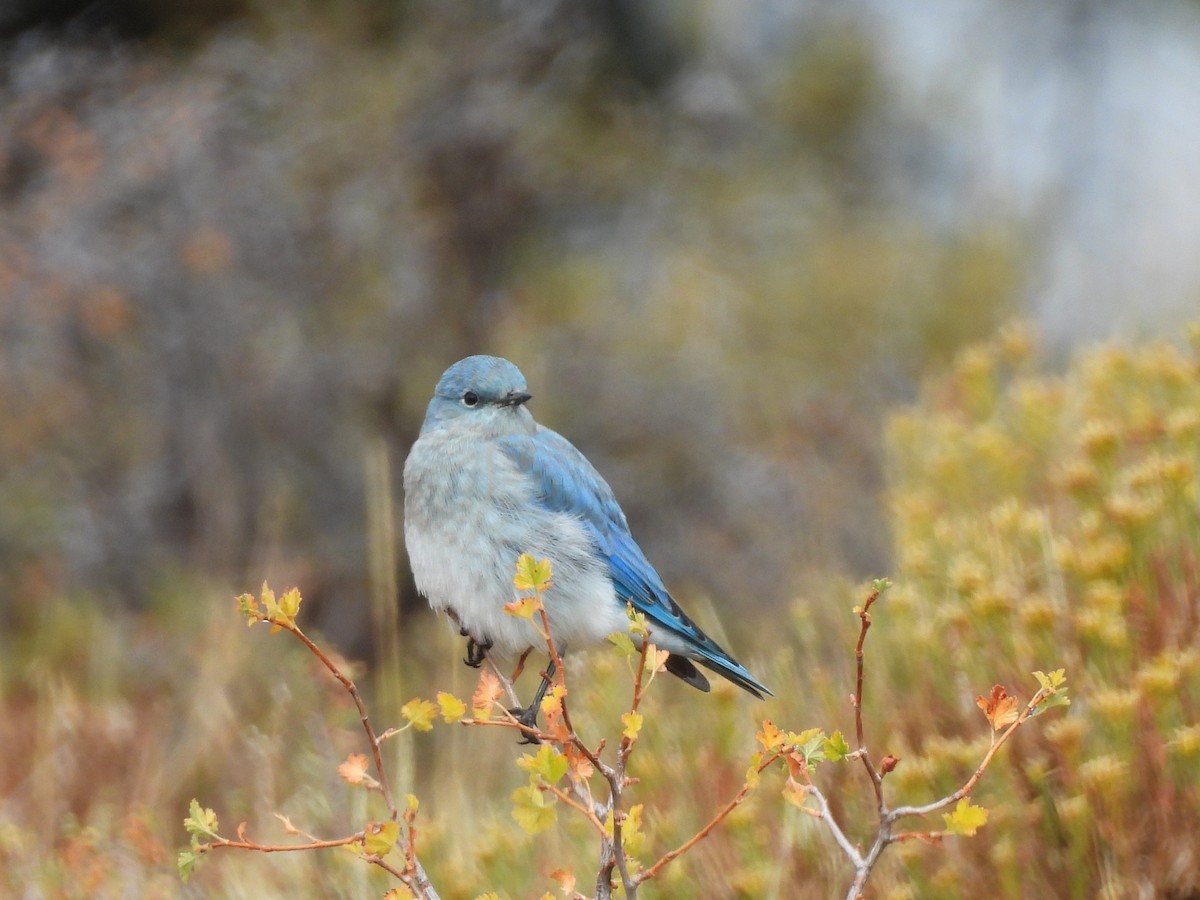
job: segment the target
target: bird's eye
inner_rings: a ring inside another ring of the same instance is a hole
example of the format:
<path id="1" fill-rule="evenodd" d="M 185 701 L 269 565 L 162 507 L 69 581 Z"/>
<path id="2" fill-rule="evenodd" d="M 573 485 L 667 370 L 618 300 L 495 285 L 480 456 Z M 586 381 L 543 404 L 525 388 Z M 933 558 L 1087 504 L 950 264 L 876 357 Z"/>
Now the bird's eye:
<path id="1" fill-rule="evenodd" d="M 474 407 L 478 405 L 479 401 L 478 395 L 475 392 L 469 391 L 463 395 L 462 400 L 463 404 L 468 407 Z"/>

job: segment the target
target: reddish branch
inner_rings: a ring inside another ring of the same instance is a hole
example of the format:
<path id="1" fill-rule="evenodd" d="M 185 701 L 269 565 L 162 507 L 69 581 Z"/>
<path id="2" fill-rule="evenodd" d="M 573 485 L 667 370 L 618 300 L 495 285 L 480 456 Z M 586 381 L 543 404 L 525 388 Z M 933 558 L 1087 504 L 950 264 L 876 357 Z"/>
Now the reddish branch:
<path id="1" fill-rule="evenodd" d="M 885 812 L 885 806 L 882 789 L 882 777 L 872 762 L 865 744 L 862 711 L 862 702 L 864 686 L 864 643 L 871 624 L 870 607 L 879 598 L 880 592 L 877 588 L 869 595 L 858 613 L 861 623 L 860 631 L 855 649 L 856 665 L 856 692 L 852 699 L 855 715 L 857 752 L 872 783 L 876 797 L 878 814 L 882 817 Z"/>
<path id="2" fill-rule="evenodd" d="M 350 694 L 356 706 L 371 749 L 374 765 L 377 772 L 381 792 L 389 811 L 390 818 L 395 821 L 398 817 L 398 811 L 394 803 L 380 753 L 380 743 L 371 724 L 365 706 L 355 685 L 317 645 L 294 624 L 281 622 L 264 617 L 264 621 L 269 621 L 288 630 L 309 648 Z"/>
<path id="3" fill-rule="evenodd" d="M 639 884 L 656 876 L 663 867 L 689 850 L 710 833 L 738 806 L 745 800 L 754 787 L 749 778 L 736 795 L 703 827 L 692 837 L 677 848 L 665 854 L 651 866 L 638 874 L 635 881 Z M 755 768 L 756 774 L 760 774 L 784 755 L 781 751 L 774 751 L 763 759 Z"/>

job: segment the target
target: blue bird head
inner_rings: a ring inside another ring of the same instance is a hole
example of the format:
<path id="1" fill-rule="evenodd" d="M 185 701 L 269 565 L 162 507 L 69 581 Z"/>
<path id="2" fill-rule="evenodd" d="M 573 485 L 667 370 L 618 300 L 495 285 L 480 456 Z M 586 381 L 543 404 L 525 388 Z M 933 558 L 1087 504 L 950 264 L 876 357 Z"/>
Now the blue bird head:
<path id="1" fill-rule="evenodd" d="M 505 359 L 482 354 L 462 359 L 448 368 L 439 380 L 427 410 L 421 433 L 455 422 L 469 423 L 487 432 L 530 431 L 533 427 L 532 417 L 524 405 L 531 397 L 526 388 L 526 380 L 516 365 Z"/>

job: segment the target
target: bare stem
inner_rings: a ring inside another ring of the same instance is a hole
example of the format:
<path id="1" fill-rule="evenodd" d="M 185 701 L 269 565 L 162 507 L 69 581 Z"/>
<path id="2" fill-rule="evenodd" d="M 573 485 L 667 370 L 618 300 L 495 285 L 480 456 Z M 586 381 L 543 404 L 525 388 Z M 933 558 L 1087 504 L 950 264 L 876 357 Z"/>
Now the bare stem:
<path id="1" fill-rule="evenodd" d="M 314 840 L 301 844 L 279 845 L 267 845 L 247 840 L 234 840 L 219 839 L 199 844 L 196 848 L 196 852 L 202 853 L 220 849 L 235 849 L 248 850 L 266 853 L 301 851 L 323 849 L 349 845 L 364 838 L 364 833 L 360 831 L 347 837 L 329 840 Z"/>
<path id="2" fill-rule="evenodd" d="M 652 879 L 669 863 L 688 851 L 707 836 L 739 805 L 745 800 L 754 787 L 748 780 L 731 800 L 704 826 L 693 836 L 677 848 L 668 852 L 652 865 L 638 874 L 635 879 L 638 884 Z M 778 751 L 774 751 L 765 757 L 755 768 L 756 774 L 760 774 L 784 755 Z"/>
<path id="3" fill-rule="evenodd" d="M 398 817 L 398 811 L 394 803 L 380 752 L 380 742 L 376 735 L 361 697 L 355 685 L 321 649 L 296 625 L 268 620 L 287 629 L 306 645 L 311 652 L 318 658 L 350 694 L 359 713 L 361 721 L 369 743 L 382 795 L 389 811 L 390 818 L 395 821 Z"/>
<path id="4" fill-rule="evenodd" d="M 858 613 L 861 625 L 855 651 L 856 663 L 856 690 L 853 700 L 855 718 L 857 749 L 866 771 L 871 780 L 876 797 L 877 809 L 881 817 L 885 814 L 886 808 L 882 790 L 882 777 L 873 764 L 865 744 L 862 710 L 864 685 L 864 643 L 872 621 L 868 610 L 881 594 L 875 589 L 867 598 Z"/>

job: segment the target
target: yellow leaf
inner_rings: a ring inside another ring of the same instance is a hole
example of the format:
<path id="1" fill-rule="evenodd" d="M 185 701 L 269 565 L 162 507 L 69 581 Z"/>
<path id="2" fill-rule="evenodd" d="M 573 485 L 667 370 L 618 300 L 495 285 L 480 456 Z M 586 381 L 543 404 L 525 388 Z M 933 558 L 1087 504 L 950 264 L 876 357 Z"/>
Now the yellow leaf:
<path id="1" fill-rule="evenodd" d="M 631 711 L 622 714 L 621 719 L 624 726 L 622 733 L 623 736 L 631 741 L 636 739 L 644 720 L 642 713 Z"/>
<path id="2" fill-rule="evenodd" d="M 400 824 L 394 820 L 381 823 L 372 823 L 364 830 L 364 851 L 369 855 L 381 858 L 387 855 L 394 847 L 399 836 Z"/>
<path id="3" fill-rule="evenodd" d="M 953 834 L 969 836 L 974 835 L 979 827 L 983 826 L 986 822 L 988 817 L 988 811 L 984 808 L 972 805 L 969 799 L 965 797 L 959 800 L 953 812 L 949 814 L 943 814 L 946 830 Z"/>
<path id="4" fill-rule="evenodd" d="M 519 557 L 516 564 L 516 573 L 512 582 L 518 591 L 534 591 L 540 594 L 552 585 L 551 578 L 552 571 L 550 562 L 546 558 L 537 563 L 531 555 L 526 553 Z"/>
<path id="5" fill-rule="evenodd" d="M 452 723 L 461 719 L 465 716 L 466 708 L 465 703 L 454 696 L 446 692 L 438 692 L 436 697 L 443 719 L 446 723 Z"/>
<path id="6" fill-rule="evenodd" d="M 280 598 L 278 604 L 281 616 L 288 624 L 294 625 L 295 618 L 298 613 L 302 599 L 298 588 L 293 587 Z"/>
<path id="7" fill-rule="evenodd" d="M 490 719 L 493 707 L 503 694 L 503 689 L 497 676 L 489 670 L 485 669 L 481 673 L 475 690 L 472 697 L 472 712 L 475 719 L 486 720 Z"/>
<path id="8" fill-rule="evenodd" d="M 1006 689 L 1001 685 L 994 685 L 989 697 L 979 696 L 975 699 L 977 704 L 982 710 L 994 730 L 998 730 L 1016 721 L 1019 715 L 1015 698 L 1008 695 Z"/>
<path id="9" fill-rule="evenodd" d="M 540 709 L 544 716 L 551 716 L 561 713 L 562 703 L 564 697 L 566 693 L 566 687 L 562 684 L 557 684 L 551 688 L 543 698 L 540 704 Z"/>
<path id="10" fill-rule="evenodd" d="M 368 759 L 364 754 L 351 754 L 343 763 L 339 765 L 337 770 L 340 776 L 350 784 L 355 785 L 362 783 L 370 765 Z"/>
<path id="11" fill-rule="evenodd" d="M 503 605 L 503 609 L 506 614 L 517 618 L 532 619 L 537 612 L 544 607 L 538 595 L 519 598 Z"/>
<path id="12" fill-rule="evenodd" d="M 627 603 L 626 612 L 630 622 L 629 631 L 633 634 L 645 638 L 649 633 L 649 629 L 645 615 L 635 609 L 631 603 Z"/>
<path id="13" fill-rule="evenodd" d="M 413 793 L 407 793 L 405 796 L 406 805 L 411 812 L 416 812 L 419 808 L 419 799 Z"/>
<path id="14" fill-rule="evenodd" d="M 766 752 L 770 752 L 781 748 L 786 743 L 786 735 L 769 720 L 764 720 L 762 730 L 756 735 L 756 739 Z"/>
<path id="15" fill-rule="evenodd" d="M 514 805 L 512 815 L 523 830 L 532 835 L 548 829 L 554 822 L 556 818 L 555 798 L 546 794 L 534 785 L 527 785 L 514 791 L 511 796 Z"/>
<path id="16" fill-rule="evenodd" d="M 411 722 L 413 727 L 419 731 L 428 731 L 432 729 L 434 717 L 438 714 L 438 706 L 430 701 L 415 698 L 401 707 L 401 713 L 403 717 Z"/>
<path id="17" fill-rule="evenodd" d="M 261 596 L 261 600 L 266 618 L 272 621 L 271 633 L 274 634 L 281 630 L 281 626 L 275 622 L 280 616 L 280 609 L 275 597 L 274 592 L 270 589 L 268 584 L 264 580 Z"/>
<path id="18" fill-rule="evenodd" d="M 800 809 L 804 809 L 809 792 L 808 787 L 800 783 L 789 777 L 784 784 L 783 795 L 788 802 Z"/>
<path id="19" fill-rule="evenodd" d="M 643 804 L 636 804 L 629 809 L 625 816 L 622 826 L 622 836 L 625 853 L 627 857 L 636 857 L 640 852 L 644 844 L 645 836 L 642 830 L 642 822 Z"/>
<path id="20" fill-rule="evenodd" d="M 762 761 L 762 751 L 752 754 L 746 775 L 745 782 L 750 788 L 756 788 L 761 778 L 761 774 L 758 768 Z"/>

